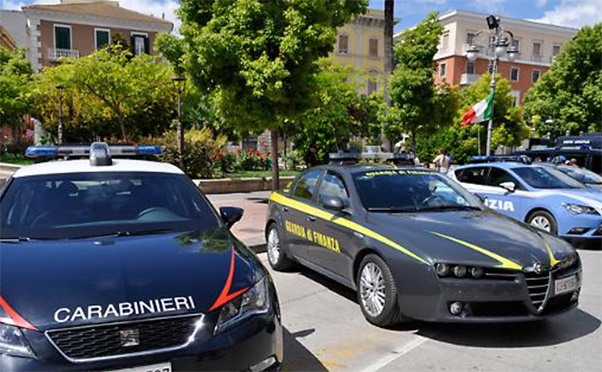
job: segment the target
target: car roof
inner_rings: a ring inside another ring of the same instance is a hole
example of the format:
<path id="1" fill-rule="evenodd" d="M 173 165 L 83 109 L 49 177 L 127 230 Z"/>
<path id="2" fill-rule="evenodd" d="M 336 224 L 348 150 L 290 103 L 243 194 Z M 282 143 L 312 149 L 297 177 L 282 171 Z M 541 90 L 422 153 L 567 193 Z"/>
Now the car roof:
<path id="1" fill-rule="evenodd" d="M 402 169 L 428 171 L 433 171 L 426 168 L 418 167 L 397 167 L 393 165 L 383 164 L 368 164 L 364 163 L 348 164 L 335 164 L 337 163 L 320 166 L 311 169 L 326 169 L 340 172 L 341 173 L 345 173 L 352 174 L 369 171 L 389 170 L 394 169 Z"/>
<path id="2" fill-rule="evenodd" d="M 476 163 L 458 167 L 454 170 L 464 169 L 468 168 L 481 167 L 494 166 L 503 169 L 509 169 L 520 168 L 525 167 L 538 166 L 538 164 L 527 164 L 520 162 L 489 162 L 485 163 Z"/>
<path id="3" fill-rule="evenodd" d="M 26 166 L 21 168 L 13 174 L 14 178 L 44 175 L 76 173 L 122 172 L 148 172 L 178 174 L 184 174 L 179 168 L 167 163 L 150 161 L 113 158 L 111 166 L 91 166 L 89 159 L 79 160 L 65 160 L 53 161 Z"/>

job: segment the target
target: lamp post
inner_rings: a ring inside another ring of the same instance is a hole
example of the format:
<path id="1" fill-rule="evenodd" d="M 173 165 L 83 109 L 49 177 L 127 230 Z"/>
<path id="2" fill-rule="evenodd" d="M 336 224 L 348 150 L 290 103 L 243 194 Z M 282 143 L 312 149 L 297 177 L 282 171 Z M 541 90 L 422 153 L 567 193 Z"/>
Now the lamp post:
<path id="1" fill-rule="evenodd" d="M 490 85 L 490 93 L 493 97 L 495 93 L 496 85 L 495 77 L 500 57 L 506 56 L 509 61 L 514 61 L 519 54 L 518 48 L 514 45 L 514 37 L 512 32 L 504 29 L 500 24 L 500 18 L 490 14 L 486 19 L 489 30 L 482 30 L 478 32 L 473 39 L 471 44 L 468 48 L 466 53 L 467 59 L 471 62 L 475 62 L 480 51 L 478 47 L 474 42 L 480 34 L 485 34 L 489 35 L 490 65 L 491 78 Z M 486 156 L 491 155 L 491 143 L 493 124 L 493 116 L 494 108 L 492 103 L 491 116 L 488 123 L 487 133 Z"/>
<path id="2" fill-rule="evenodd" d="M 64 90 L 64 86 L 62 85 L 57 85 L 56 88 L 58 91 L 58 114 L 59 118 L 58 131 L 58 143 L 60 146 L 63 142 L 63 128 L 62 107 L 62 95 Z"/>
<path id="3" fill-rule="evenodd" d="M 185 88 L 186 77 L 177 76 L 172 78 L 177 91 L 177 108 L 178 112 L 177 125 L 177 143 L 179 155 L 179 165 L 180 169 L 184 170 L 184 134 L 182 126 L 182 95 Z"/>

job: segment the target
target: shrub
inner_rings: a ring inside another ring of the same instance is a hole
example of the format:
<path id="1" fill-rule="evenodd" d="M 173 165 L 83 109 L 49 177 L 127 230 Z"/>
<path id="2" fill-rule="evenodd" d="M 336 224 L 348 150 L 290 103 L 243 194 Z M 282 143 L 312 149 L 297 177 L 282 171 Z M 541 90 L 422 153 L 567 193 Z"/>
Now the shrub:
<path id="1" fill-rule="evenodd" d="M 212 178 L 217 175 L 222 170 L 217 167 L 220 163 L 218 160 L 222 154 L 221 150 L 225 145 L 227 141 L 227 137 L 220 135 L 214 137 L 212 132 L 207 126 L 200 129 L 191 129 L 185 132 L 184 157 L 185 169 L 185 173 L 192 178 Z M 162 137 L 154 141 L 157 143 L 166 147 L 161 160 L 175 165 L 179 165 L 178 149 L 175 131 L 165 133 Z"/>

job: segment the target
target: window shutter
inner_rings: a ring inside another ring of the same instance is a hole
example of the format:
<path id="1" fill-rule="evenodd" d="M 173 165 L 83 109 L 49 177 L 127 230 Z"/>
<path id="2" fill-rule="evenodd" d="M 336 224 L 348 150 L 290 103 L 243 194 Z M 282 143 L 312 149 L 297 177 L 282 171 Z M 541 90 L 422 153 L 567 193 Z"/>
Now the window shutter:
<path id="1" fill-rule="evenodd" d="M 150 55 L 150 46 L 149 37 L 145 37 L 144 40 L 144 49 L 145 53 Z"/>
<path id="2" fill-rule="evenodd" d="M 136 39 L 134 35 L 131 35 L 130 40 L 130 50 L 135 56 L 135 43 Z"/>

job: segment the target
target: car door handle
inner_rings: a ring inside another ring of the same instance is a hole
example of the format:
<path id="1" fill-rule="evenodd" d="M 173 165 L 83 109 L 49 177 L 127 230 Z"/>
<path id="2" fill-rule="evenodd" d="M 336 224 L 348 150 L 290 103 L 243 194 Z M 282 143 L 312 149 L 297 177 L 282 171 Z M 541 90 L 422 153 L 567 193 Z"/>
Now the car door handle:
<path id="1" fill-rule="evenodd" d="M 283 207 L 283 211 L 286 212 L 290 211 L 289 210 L 289 207 Z"/>
<path id="2" fill-rule="evenodd" d="M 308 215 L 307 218 L 308 221 L 316 221 L 316 217 L 311 215 Z"/>

